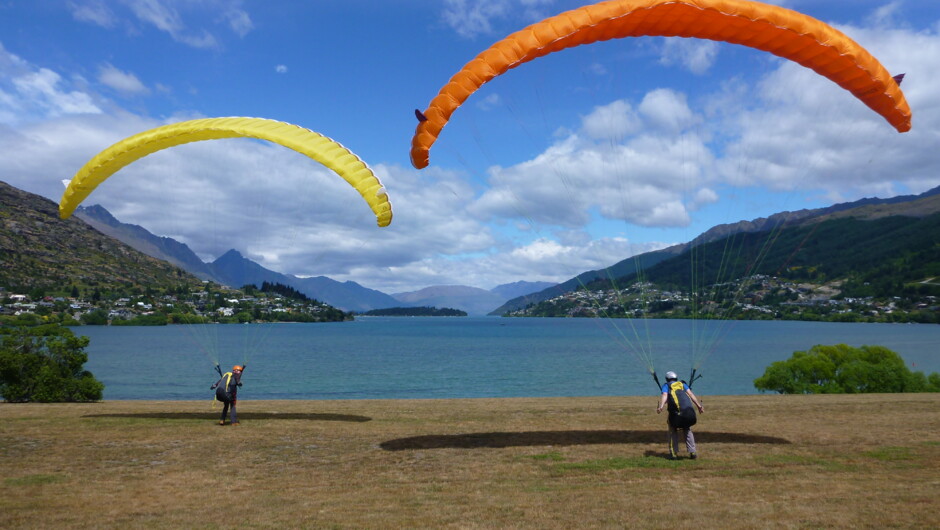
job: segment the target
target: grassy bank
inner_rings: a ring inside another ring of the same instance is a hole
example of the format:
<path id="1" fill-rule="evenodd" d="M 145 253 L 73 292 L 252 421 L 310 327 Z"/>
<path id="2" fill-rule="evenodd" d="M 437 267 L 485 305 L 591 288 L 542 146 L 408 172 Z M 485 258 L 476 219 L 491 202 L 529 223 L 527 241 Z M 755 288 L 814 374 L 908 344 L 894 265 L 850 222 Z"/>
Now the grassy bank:
<path id="1" fill-rule="evenodd" d="M 220 427 L 209 402 L 118 401 L 93 404 L 0 404 L 0 527 L 157 527 L 500 528 L 673 527 L 731 528 L 914 527 L 935 522 L 940 511 L 940 394 L 705 397 L 706 412 L 696 428 L 700 459 L 667 461 L 663 416 L 655 415 L 656 397 L 365 401 L 244 401 L 239 405 L 241 425 Z"/>

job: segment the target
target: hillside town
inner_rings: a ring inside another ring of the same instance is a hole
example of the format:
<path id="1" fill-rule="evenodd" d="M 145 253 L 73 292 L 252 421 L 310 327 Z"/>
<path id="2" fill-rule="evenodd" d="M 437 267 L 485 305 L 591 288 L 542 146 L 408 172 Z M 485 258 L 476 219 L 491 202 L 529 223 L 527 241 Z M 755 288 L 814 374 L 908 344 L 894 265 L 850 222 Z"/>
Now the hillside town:
<path id="1" fill-rule="evenodd" d="M 840 281 L 823 284 L 798 283 L 764 275 L 755 275 L 741 280 L 704 287 L 694 299 L 688 291 L 666 290 L 646 282 L 637 282 L 624 289 L 580 289 L 513 312 L 508 315 L 517 317 L 538 316 L 550 317 L 677 318 L 739 319 L 756 320 L 815 320 L 843 322 L 901 322 L 940 323 L 940 303 L 934 295 L 895 296 L 887 299 L 871 297 L 849 297 L 842 294 Z"/>
<path id="2" fill-rule="evenodd" d="M 31 325 L 46 323 L 58 323 L 66 325 L 153 325 L 203 323 L 295 322 L 313 322 L 350 320 L 352 316 L 331 306 L 302 296 L 290 296 L 248 288 L 241 290 L 224 288 L 206 281 L 201 290 L 181 288 L 158 292 L 152 291 L 138 294 L 109 297 L 95 291 L 84 296 L 74 291 L 68 296 L 10 292 L 0 286 L 0 322 Z"/>

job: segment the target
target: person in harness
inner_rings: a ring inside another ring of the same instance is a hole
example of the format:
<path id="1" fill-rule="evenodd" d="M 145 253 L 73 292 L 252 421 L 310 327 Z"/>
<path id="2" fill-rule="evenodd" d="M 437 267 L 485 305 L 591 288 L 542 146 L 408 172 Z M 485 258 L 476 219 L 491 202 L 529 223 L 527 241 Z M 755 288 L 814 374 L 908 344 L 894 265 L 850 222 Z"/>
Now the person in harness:
<path id="1" fill-rule="evenodd" d="M 231 410 L 231 425 L 238 425 L 236 410 L 237 394 L 238 388 L 242 386 L 241 379 L 243 370 L 243 366 L 235 365 L 231 372 L 227 372 L 214 384 L 210 388 L 210 390 L 216 390 L 215 399 L 223 403 L 223 407 L 220 420 L 218 425 L 225 425 L 225 420 L 230 406 Z"/>
<path id="2" fill-rule="evenodd" d="M 696 407 L 700 413 L 704 413 L 704 409 L 699 400 L 684 381 L 679 381 L 675 372 L 670 371 L 665 374 L 666 378 L 666 383 L 662 385 L 662 394 L 657 410 L 657 414 L 662 412 L 663 408 L 668 406 L 668 414 L 667 423 L 669 432 L 670 448 L 670 459 L 677 459 L 679 450 L 679 431 L 682 430 L 684 435 L 688 452 L 691 459 L 697 459 L 695 440 L 691 428 L 697 421 L 695 411 Z"/>

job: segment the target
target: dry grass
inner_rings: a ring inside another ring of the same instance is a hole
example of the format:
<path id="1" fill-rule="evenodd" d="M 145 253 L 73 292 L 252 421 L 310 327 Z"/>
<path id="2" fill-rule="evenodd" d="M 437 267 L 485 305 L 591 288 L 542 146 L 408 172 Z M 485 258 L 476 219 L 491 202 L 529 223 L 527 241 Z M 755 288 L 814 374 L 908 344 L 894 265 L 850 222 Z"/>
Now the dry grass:
<path id="1" fill-rule="evenodd" d="M 707 410 L 696 429 L 701 459 L 667 461 L 663 416 L 654 414 L 656 397 L 365 401 L 243 401 L 239 406 L 242 425 L 219 427 L 208 402 L 107 402 L 95 404 L 0 405 L 0 528 L 95 527 L 526 528 L 622 528 L 626 527 L 779 528 L 915 527 L 935 524 L 940 514 L 940 395 L 907 395 L 706 397 Z"/>

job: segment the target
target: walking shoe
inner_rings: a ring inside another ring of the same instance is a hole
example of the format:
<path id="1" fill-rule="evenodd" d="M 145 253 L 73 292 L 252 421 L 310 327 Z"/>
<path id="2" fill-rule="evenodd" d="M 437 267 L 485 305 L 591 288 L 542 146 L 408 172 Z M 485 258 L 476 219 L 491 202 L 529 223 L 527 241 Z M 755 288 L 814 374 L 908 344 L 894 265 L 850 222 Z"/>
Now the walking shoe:
<path id="1" fill-rule="evenodd" d="M 690 453 L 690 459 L 694 459 L 693 460 L 697 459 L 697 454 L 693 452 L 694 453 Z"/>
<path id="2" fill-rule="evenodd" d="M 236 426 L 234 425 L 238 425 L 241 423 L 237 421 L 236 422 L 232 422 L 231 425 Z"/>
<path id="3" fill-rule="evenodd" d="M 223 419 L 222 421 L 219 421 L 218 425 L 222 426 L 226 424 L 225 423 Z"/>

